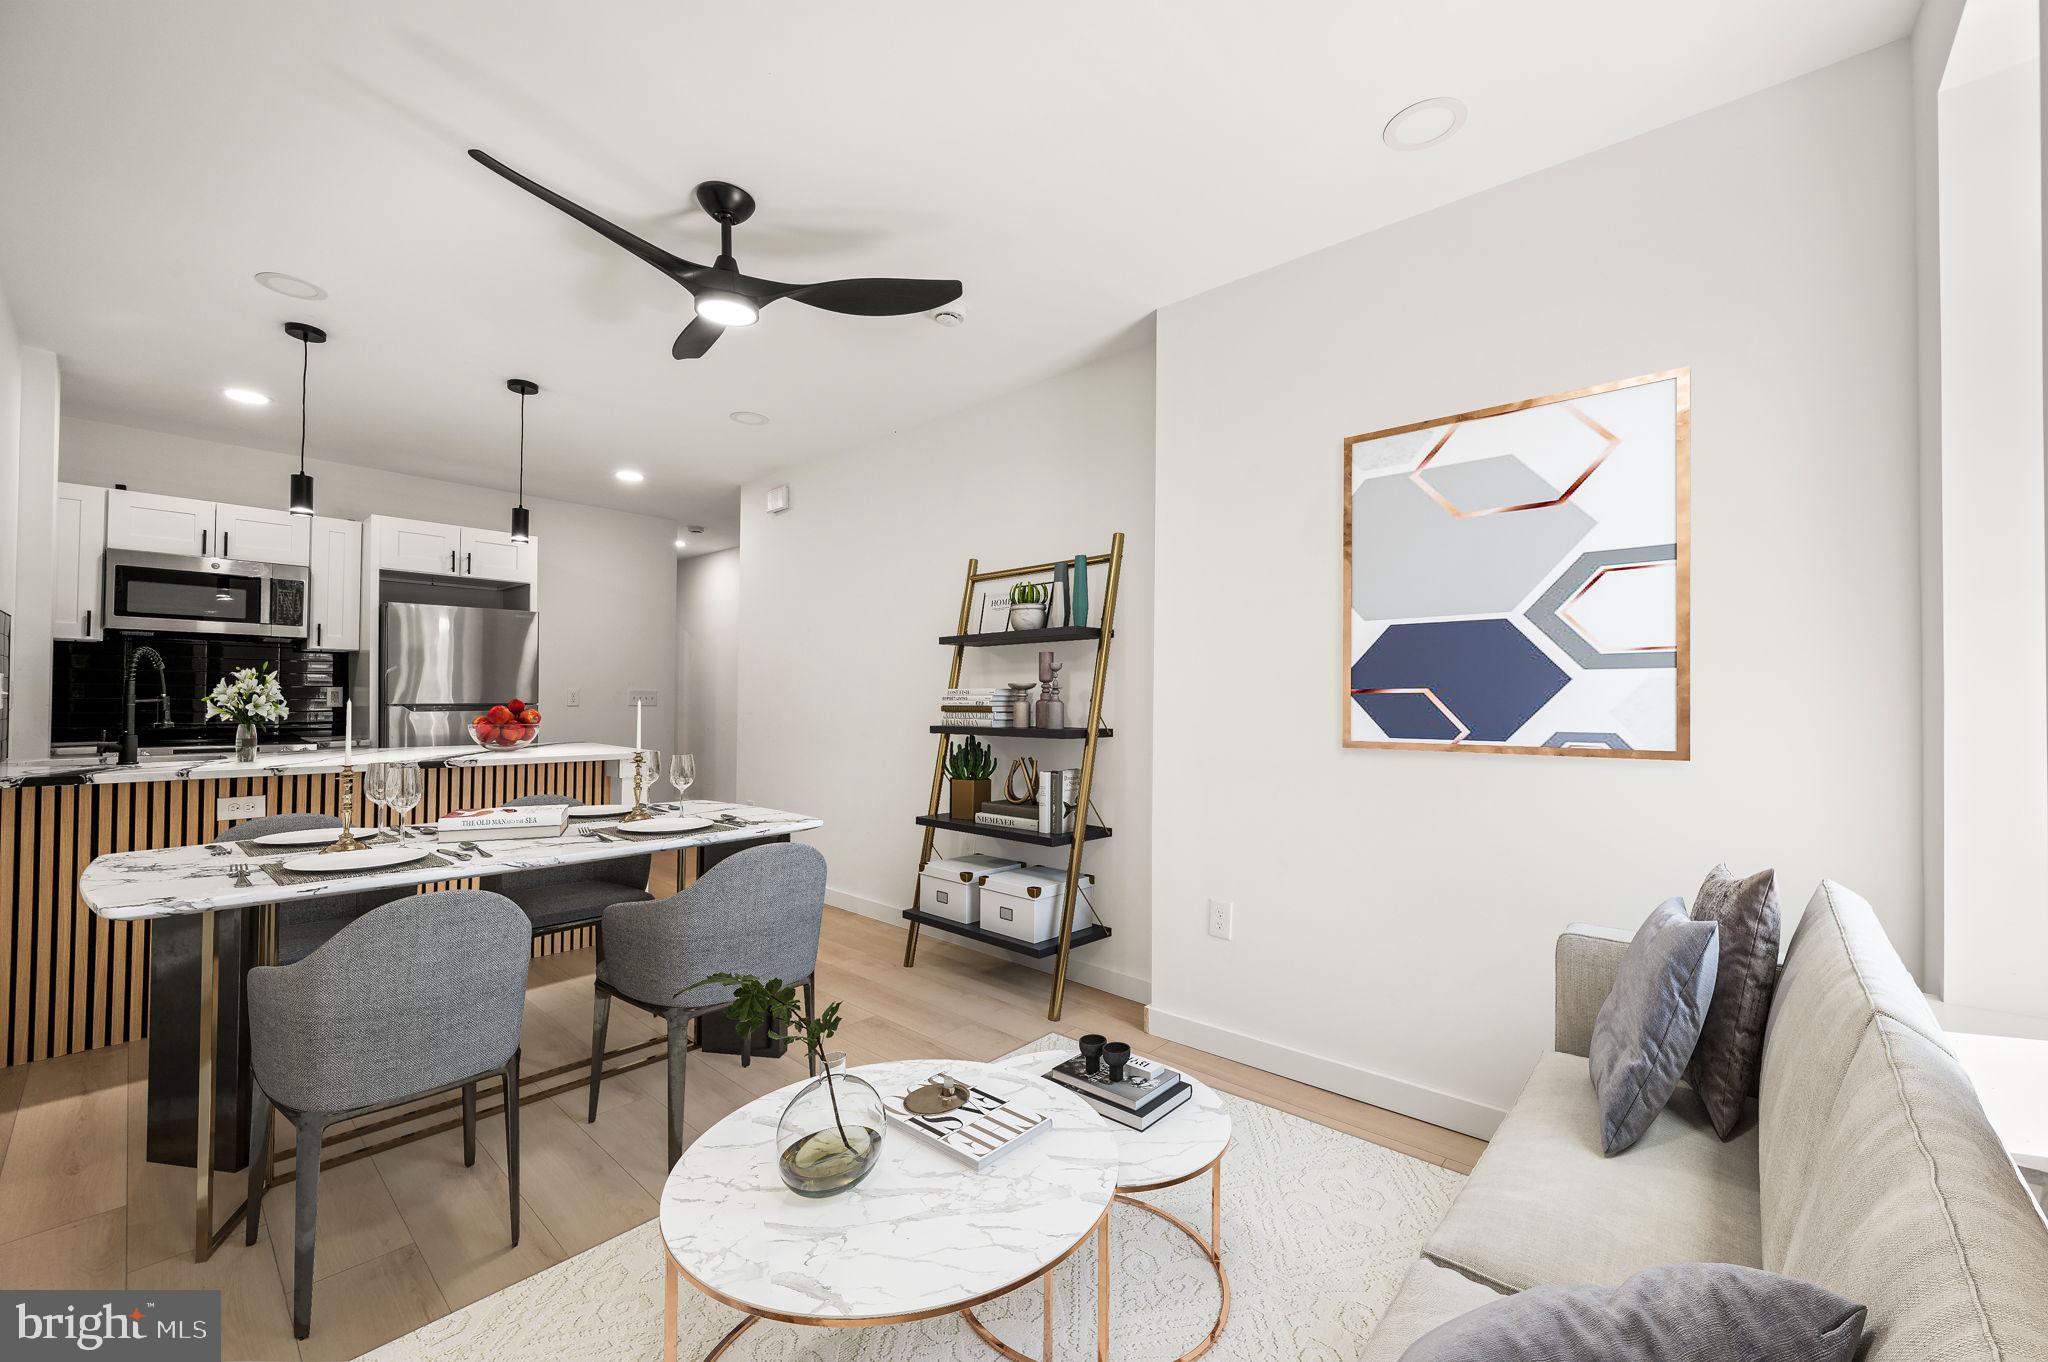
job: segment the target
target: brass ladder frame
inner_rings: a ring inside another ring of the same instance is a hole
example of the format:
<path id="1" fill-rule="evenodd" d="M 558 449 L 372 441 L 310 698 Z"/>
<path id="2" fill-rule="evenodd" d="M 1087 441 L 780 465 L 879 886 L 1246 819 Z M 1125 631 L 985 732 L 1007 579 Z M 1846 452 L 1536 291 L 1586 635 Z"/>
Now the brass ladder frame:
<path id="1" fill-rule="evenodd" d="M 1055 1022 L 1062 1016 L 1076 903 L 1087 831 L 1107 667 L 1113 638 L 1125 537 L 1122 532 L 1114 532 L 1109 553 L 1088 556 L 1087 565 L 1108 564 L 1100 634 L 1097 642 L 1084 744 L 1076 818 L 1071 840 L 1048 1017 Z M 979 570 L 978 558 L 968 560 L 956 634 L 967 635 L 975 588 L 982 582 L 1023 576 L 1052 570 L 1060 565 L 1057 561 L 986 571 Z M 952 735 L 939 734 L 927 816 L 937 817 Z M 924 827 L 911 908 L 917 911 L 921 901 L 922 872 L 933 857 L 937 828 Z M 911 918 L 903 967 L 913 968 L 922 924 Z M 966 644 L 954 644 L 948 689 L 959 686 Z"/>

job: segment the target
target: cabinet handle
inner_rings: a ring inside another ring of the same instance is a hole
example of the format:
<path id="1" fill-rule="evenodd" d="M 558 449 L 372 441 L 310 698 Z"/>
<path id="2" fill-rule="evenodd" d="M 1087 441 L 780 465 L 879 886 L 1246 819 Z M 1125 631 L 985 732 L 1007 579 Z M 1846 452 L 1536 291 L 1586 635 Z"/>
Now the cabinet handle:
<path id="1" fill-rule="evenodd" d="M 84 634 L 89 637 L 92 632 L 93 609 L 88 608 L 85 613 L 84 622 Z"/>
<path id="2" fill-rule="evenodd" d="M 324 642 L 324 623 L 316 624 L 316 647 L 321 646 Z"/>
<path id="3" fill-rule="evenodd" d="M 208 556 L 208 543 L 210 535 L 210 531 L 206 530 L 202 530 L 202 556 Z"/>
<path id="4" fill-rule="evenodd" d="M 223 530 L 222 535 L 223 540 L 222 549 L 222 555 L 224 558 L 228 556 L 229 544 L 229 533 Z"/>
<path id="5" fill-rule="evenodd" d="M 457 551 L 451 549 L 450 554 L 450 569 L 451 573 L 455 572 L 457 567 Z"/>
<path id="6" fill-rule="evenodd" d="M 473 552 L 464 554 L 464 571 L 466 575 L 473 575 Z"/>

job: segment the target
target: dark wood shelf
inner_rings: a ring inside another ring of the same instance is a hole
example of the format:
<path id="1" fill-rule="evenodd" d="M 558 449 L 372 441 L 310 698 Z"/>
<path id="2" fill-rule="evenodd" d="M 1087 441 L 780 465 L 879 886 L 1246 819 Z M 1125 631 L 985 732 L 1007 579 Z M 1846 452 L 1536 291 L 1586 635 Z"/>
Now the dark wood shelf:
<path id="1" fill-rule="evenodd" d="M 980 824 L 972 820 L 958 820 L 945 816 L 928 815 L 917 817 L 915 821 L 920 825 L 937 829 L 1043 846 L 1070 846 L 1073 840 L 1071 833 L 1048 835 L 1035 831 Z M 1094 842 L 1109 838 L 1113 834 L 1109 828 L 1091 824 L 1087 826 L 1085 842 Z"/>
<path id="2" fill-rule="evenodd" d="M 938 640 L 942 645 L 972 647 L 1041 645 L 1050 643 L 1099 640 L 1102 630 L 1094 627 L 1056 627 L 1033 630 L 1012 630 L 943 636 Z"/>
<path id="3" fill-rule="evenodd" d="M 1086 727 L 1046 727 L 1020 726 L 993 728 L 988 726 L 944 723 L 929 726 L 932 733 L 977 736 L 1000 735 L 1016 737 L 1051 739 L 1085 739 L 1087 735 Z M 1104 725 L 1098 732 L 1098 736 L 1105 738 L 1113 736 L 1113 728 Z"/>
<path id="4" fill-rule="evenodd" d="M 1060 947 L 1057 938 L 1028 943 L 987 931 L 977 926 L 963 924 L 912 909 L 903 911 L 904 918 L 915 923 L 1033 958 L 1047 958 L 1055 955 Z M 1111 929 L 1101 924 L 1094 924 L 1072 932 L 1070 946 L 1077 947 L 1111 936 Z"/>

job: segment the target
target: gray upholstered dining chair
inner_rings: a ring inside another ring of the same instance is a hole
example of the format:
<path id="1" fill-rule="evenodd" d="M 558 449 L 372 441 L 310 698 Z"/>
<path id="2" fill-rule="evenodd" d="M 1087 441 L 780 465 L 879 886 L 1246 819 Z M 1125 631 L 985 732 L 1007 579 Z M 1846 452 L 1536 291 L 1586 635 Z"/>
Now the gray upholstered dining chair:
<path id="1" fill-rule="evenodd" d="M 826 882 L 826 859 L 813 847 L 796 842 L 754 847 L 726 859 L 681 892 L 666 900 L 613 905 L 605 910 L 600 931 L 595 989 L 588 1120 L 596 1121 L 610 1003 L 614 997 L 665 1019 L 668 1033 L 668 1162 L 672 1168 L 682 1153 L 689 1021 L 730 1006 L 735 990 L 721 985 L 689 986 L 713 973 L 743 973 L 802 984 L 806 1016 L 815 1015 L 815 978 Z"/>
<path id="2" fill-rule="evenodd" d="M 653 897 L 646 891 L 652 856 L 637 856 L 578 865 L 562 866 L 511 873 L 498 877 L 492 887 L 519 905 L 529 917 L 536 935 L 548 935 L 598 923 L 607 907 L 615 903 L 646 902 Z M 542 794 L 509 800 L 510 808 L 577 804 L 582 801 L 564 795 Z"/>
<path id="3" fill-rule="evenodd" d="M 295 965 L 258 967 L 247 975 L 253 1093 L 246 1243 L 257 1243 L 274 1107 L 296 1125 L 293 1330 L 304 1340 L 310 1324 L 320 1154 L 324 1129 L 333 1121 L 455 1088 L 461 1088 L 465 1166 L 474 1166 L 478 1080 L 502 1075 L 512 1244 L 520 1239 L 518 1063 L 532 930 L 517 906 L 493 891 L 453 890 L 404 897 L 371 910 Z"/>
<path id="4" fill-rule="evenodd" d="M 399 891 L 372 891 L 364 893 L 295 901 L 277 911 L 277 964 L 288 964 L 304 958 L 343 927 L 379 905 L 397 896 Z M 225 836 L 233 841 L 247 841 L 274 834 L 318 829 L 339 832 L 342 820 L 330 815 L 314 813 L 290 813 L 253 818 L 234 825 Z"/>

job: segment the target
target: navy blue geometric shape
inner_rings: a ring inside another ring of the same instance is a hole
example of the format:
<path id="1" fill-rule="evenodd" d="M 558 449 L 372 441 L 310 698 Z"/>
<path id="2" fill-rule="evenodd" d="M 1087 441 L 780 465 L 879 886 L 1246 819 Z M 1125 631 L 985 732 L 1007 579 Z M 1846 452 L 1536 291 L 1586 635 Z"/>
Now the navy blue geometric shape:
<path id="1" fill-rule="evenodd" d="M 1468 740 L 1504 742 L 1567 684 L 1569 678 L 1506 618 L 1393 625 L 1388 627 L 1351 669 L 1352 690 L 1429 690 L 1468 731 Z M 1353 696 L 1390 738 L 1446 741 L 1458 735 L 1425 696 L 1404 694 Z"/>

